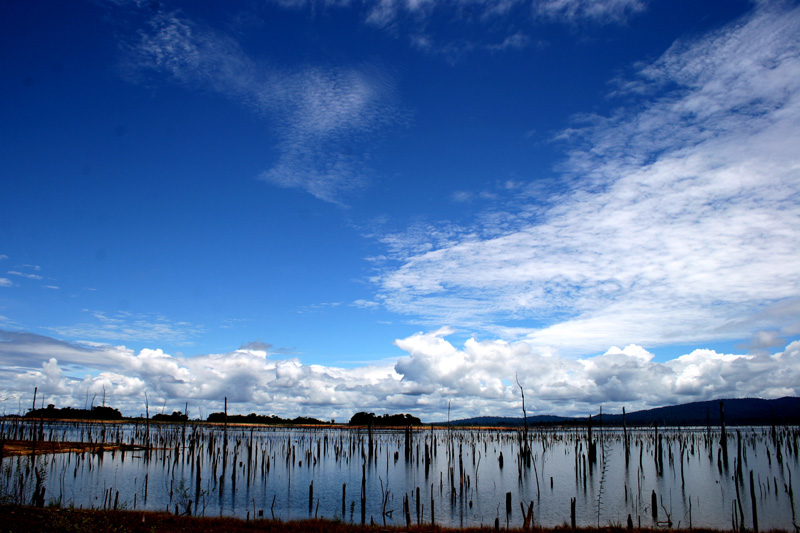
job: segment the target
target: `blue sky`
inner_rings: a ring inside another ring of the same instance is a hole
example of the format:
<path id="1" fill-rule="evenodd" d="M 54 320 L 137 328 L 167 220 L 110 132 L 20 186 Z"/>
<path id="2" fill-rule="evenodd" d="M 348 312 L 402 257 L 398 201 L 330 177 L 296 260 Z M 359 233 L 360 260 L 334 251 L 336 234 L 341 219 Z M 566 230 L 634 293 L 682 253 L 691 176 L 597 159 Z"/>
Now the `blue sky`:
<path id="1" fill-rule="evenodd" d="M 347 418 L 357 410 L 409 412 L 434 420 L 454 397 L 463 416 L 520 410 L 514 375 L 519 374 L 538 412 L 568 414 L 724 397 L 797 395 L 800 328 L 800 7 L 791 1 L 526 0 L 439 2 L 433 0 L 204 2 L 100 0 L 81 2 L 5 2 L 0 9 L 3 113 L 0 122 L 0 362 L 0 398 L 11 413 L 38 387 L 53 404 L 76 405 L 104 388 L 127 415 L 142 412 L 144 393 L 175 410 L 187 401 L 210 413 L 228 395 L 237 411 Z"/>

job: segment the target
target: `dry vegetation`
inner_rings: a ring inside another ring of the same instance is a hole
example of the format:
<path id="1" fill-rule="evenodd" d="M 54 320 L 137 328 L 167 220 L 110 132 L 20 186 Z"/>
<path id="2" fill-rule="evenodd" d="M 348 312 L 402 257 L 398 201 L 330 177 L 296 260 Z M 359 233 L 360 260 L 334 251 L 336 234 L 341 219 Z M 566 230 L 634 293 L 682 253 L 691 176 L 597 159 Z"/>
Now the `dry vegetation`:
<path id="1" fill-rule="evenodd" d="M 163 513 L 132 511 L 108 511 L 45 507 L 0 506 L 0 532 L 128 532 L 227 532 L 234 533 L 255 531 L 280 533 L 315 532 L 339 533 L 402 532 L 493 532 L 491 527 L 454 529 L 428 525 L 406 527 L 376 526 L 363 526 L 340 522 L 321 520 L 282 521 L 264 520 L 249 521 L 225 517 L 203 518 L 180 516 Z M 631 531 L 654 532 L 668 530 L 638 529 L 631 530 L 609 527 L 605 528 L 580 528 L 573 531 L 590 533 Z M 573 533 L 567 525 L 552 529 L 535 528 L 528 531 Z M 692 533 L 706 533 L 714 530 L 694 529 Z M 520 529 L 503 530 L 506 531 L 523 531 Z"/>
<path id="2" fill-rule="evenodd" d="M 0 444 L 2 448 L 2 454 L 0 457 L 26 455 L 58 453 L 78 453 L 87 452 L 96 453 L 117 450 L 125 450 L 144 449 L 144 446 L 90 442 L 46 441 L 14 440 L 2 440 Z"/>

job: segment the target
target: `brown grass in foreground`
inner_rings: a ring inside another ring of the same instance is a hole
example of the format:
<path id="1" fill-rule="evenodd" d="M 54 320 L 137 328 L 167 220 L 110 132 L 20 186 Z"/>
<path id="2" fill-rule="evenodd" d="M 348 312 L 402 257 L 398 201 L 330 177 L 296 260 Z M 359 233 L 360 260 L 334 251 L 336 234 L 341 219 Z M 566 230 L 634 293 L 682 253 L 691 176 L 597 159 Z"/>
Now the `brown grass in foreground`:
<path id="1" fill-rule="evenodd" d="M 445 533 L 456 532 L 473 533 L 494 531 L 492 527 L 450 528 L 429 525 L 413 526 L 409 528 L 394 526 L 363 526 L 326 520 L 300 520 L 296 521 L 254 520 L 249 521 L 225 517 L 186 517 L 157 512 L 84 510 L 69 508 L 42 508 L 18 506 L 0 506 L 0 532 L 76 532 L 184 532 L 188 533 L 209 532 L 222 532 L 241 533 L 254 531 L 277 533 L 322 532 L 333 533 L 408 532 L 417 533 L 438 532 Z M 577 528 L 575 532 L 582 533 L 663 532 L 667 529 L 638 529 L 628 530 L 616 527 L 600 528 Z M 551 529 L 534 528 L 529 531 L 573 533 L 567 525 Z M 719 533 L 719 530 L 693 529 L 693 533 Z M 519 528 L 513 528 L 509 531 L 524 531 Z M 776 533 L 781 530 L 772 530 L 764 533 Z"/>
<path id="2" fill-rule="evenodd" d="M 2 440 L 2 456 L 11 456 L 54 453 L 65 453 L 100 452 L 118 450 L 125 450 L 144 449 L 144 447 L 135 445 L 107 443 L 103 444 L 95 442 L 75 442 L 16 440 Z"/>

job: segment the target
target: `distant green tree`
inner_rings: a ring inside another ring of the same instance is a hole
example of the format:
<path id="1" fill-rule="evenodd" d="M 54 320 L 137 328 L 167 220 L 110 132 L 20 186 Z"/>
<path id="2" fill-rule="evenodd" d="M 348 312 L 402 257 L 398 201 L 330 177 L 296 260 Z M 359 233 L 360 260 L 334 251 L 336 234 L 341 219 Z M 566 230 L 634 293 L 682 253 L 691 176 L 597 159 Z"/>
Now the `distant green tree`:
<path id="1" fill-rule="evenodd" d="M 322 424 L 326 423 L 315 418 L 303 417 L 297 417 L 293 419 L 286 419 L 273 415 L 268 416 L 264 415 L 258 415 L 254 413 L 246 415 L 227 415 L 227 419 L 224 412 L 216 412 L 208 415 L 207 420 L 209 422 L 221 423 L 227 421 L 229 423 L 241 423 L 271 425 L 278 425 L 295 424 L 299 425 Z"/>
<path id="2" fill-rule="evenodd" d="M 188 420 L 188 415 L 184 414 L 180 411 L 174 411 L 171 415 L 161 414 L 156 414 L 152 419 L 153 421 L 172 422 L 180 422 Z"/>
<path id="3" fill-rule="evenodd" d="M 119 420 L 123 418 L 121 412 L 115 408 L 104 406 L 93 406 L 91 410 L 83 409 L 75 409 L 71 407 L 57 408 L 52 404 L 48 404 L 47 408 L 30 410 L 24 415 L 29 418 L 64 419 L 95 420 Z"/>
<path id="4" fill-rule="evenodd" d="M 385 414 L 377 417 L 374 413 L 358 412 L 351 417 L 349 425 L 358 426 L 370 425 L 381 426 L 387 426 L 402 427 L 410 425 L 414 426 L 423 425 L 420 419 L 409 414 L 392 414 L 394 415 Z"/>

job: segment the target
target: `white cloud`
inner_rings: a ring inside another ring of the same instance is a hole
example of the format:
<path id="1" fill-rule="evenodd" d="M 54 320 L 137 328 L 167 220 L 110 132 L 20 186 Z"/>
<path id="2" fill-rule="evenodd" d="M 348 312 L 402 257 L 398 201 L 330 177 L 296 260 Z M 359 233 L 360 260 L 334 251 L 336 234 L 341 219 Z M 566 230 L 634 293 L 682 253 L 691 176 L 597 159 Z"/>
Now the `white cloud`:
<path id="1" fill-rule="evenodd" d="M 357 299 L 351 303 L 352 306 L 364 309 L 374 309 L 379 307 L 380 305 L 379 303 L 374 301 L 361 299 Z"/>
<path id="2" fill-rule="evenodd" d="M 630 16 L 645 10 L 647 2 L 643 0 L 538 0 L 533 2 L 533 10 L 538 15 L 561 21 L 574 22 L 585 20 L 593 22 L 608 23 L 618 23 L 626 21 Z"/>
<path id="3" fill-rule="evenodd" d="M 800 343 L 792 343 L 784 352 L 774 355 L 729 355 L 701 349 L 664 363 L 654 362 L 652 354 L 633 344 L 624 349 L 612 348 L 602 355 L 576 360 L 570 360 L 544 352 L 524 342 L 484 341 L 468 340 L 460 351 L 442 337 L 450 331 L 442 330 L 433 333 L 418 334 L 397 343 L 411 355 L 398 361 L 397 369 L 404 377 L 422 383 L 432 383 L 454 397 L 484 400 L 486 413 L 491 407 L 509 409 L 518 399 L 512 384 L 516 373 L 530 396 L 533 410 L 538 413 L 590 411 L 601 404 L 617 411 L 626 405 L 630 409 L 724 397 L 770 396 L 797 395 L 797 370 L 794 366 L 800 354 Z"/>
<path id="4" fill-rule="evenodd" d="M 517 50 L 523 49 L 529 46 L 532 40 L 526 35 L 520 32 L 518 32 L 506 37 L 501 43 L 497 44 L 489 45 L 490 49 L 499 51 L 512 49 Z"/>
<path id="5" fill-rule="evenodd" d="M 387 27 L 396 22 L 398 18 L 407 15 L 417 20 L 426 19 L 435 11 L 446 11 L 450 17 L 464 21 L 474 19 L 481 22 L 507 16 L 519 8 L 529 12 L 535 17 L 561 23 L 572 23 L 585 20 L 596 24 L 623 23 L 631 16 L 645 10 L 647 4 L 645 0 L 474 0 L 467 2 L 435 2 L 431 0 L 374 0 L 361 2 L 368 8 L 365 22 L 380 27 Z M 349 5 L 349 3 L 328 2 L 329 5 Z"/>
<path id="6" fill-rule="evenodd" d="M 387 74 L 371 66 L 344 68 L 310 67 L 292 71 L 276 67 L 266 61 L 250 58 L 234 39 L 188 19 L 177 13 L 160 13 L 151 20 L 149 27 L 129 49 L 123 68 L 127 77 L 138 83 L 150 83 L 149 76 L 155 72 L 181 84 L 215 92 L 235 101 L 268 119 L 277 132 L 279 154 L 277 162 L 259 177 L 281 187 L 303 189 L 321 200 L 341 204 L 344 196 L 365 187 L 367 172 L 358 151 L 368 138 L 386 124 L 395 122 L 399 116 L 393 102 L 393 83 Z"/>
<path id="7" fill-rule="evenodd" d="M 130 415 L 144 414 L 146 390 L 152 415 L 158 406 L 180 411 L 188 401 L 191 413 L 220 411 L 227 396 L 230 412 L 272 414 L 294 417 L 300 415 L 346 420 L 357 411 L 409 412 L 431 422 L 446 417 L 448 401 L 453 400 L 453 418 L 487 415 L 520 416 L 520 400 L 515 375 L 526 390 L 529 414 L 588 414 L 602 405 L 606 412 L 619 412 L 624 405 L 629 411 L 661 405 L 730 397 L 777 397 L 800 394 L 800 342 L 791 343 L 780 353 L 747 355 L 724 354 L 700 349 L 668 362 L 655 362 L 652 354 L 635 345 L 607 350 L 603 355 L 575 360 L 564 358 L 522 342 L 467 340 L 460 349 L 444 338 L 453 331 L 445 328 L 395 341 L 407 354 L 392 364 L 371 364 L 350 368 L 303 364 L 298 358 L 278 358 L 266 343 L 250 344 L 232 352 L 191 357 L 171 355 L 159 349 L 143 349 L 137 353 L 123 346 L 73 344 L 27 333 L 0 332 L 0 394 L 14 410 L 37 386 L 48 402 L 61 406 L 83 407 L 92 397 L 106 394 L 106 403 Z"/>
<path id="8" fill-rule="evenodd" d="M 94 393 L 106 386 L 109 405 L 117 406 L 132 415 L 144 411 L 144 391 L 147 390 L 151 407 L 164 402 L 180 409 L 186 400 L 192 408 L 201 406 L 206 413 L 220 409 L 226 396 L 236 412 L 263 412 L 267 404 L 271 413 L 288 416 L 309 415 L 340 417 L 353 415 L 354 406 L 363 406 L 375 410 L 393 407 L 385 402 L 387 394 L 400 392 L 399 377 L 390 365 L 371 365 L 348 369 L 302 364 L 297 358 L 272 360 L 273 353 L 266 343 L 249 344 L 229 353 L 187 357 L 171 355 L 159 349 L 143 349 L 137 353 L 125 347 L 93 344 L 84 346 L 26 333 L 0 331 L 0 358 L 4 368 L 0 373 L 0 396 L 15 398 L 36 386 L 53 402 L 62 405 L 83 406 L 87 392 Z M 65 367 L 73 374 L 84 373 L 84 378 L 68 377 Z"/>
<path id="9" fill-rule="evenodd" d="M 750 342 L 740 345 L 741 348 L 747 349 L 752 353 L 767 353 L 768 350 L 785 345 L 786 341 L 777 330 L 759 330 L 754 333 Z"/>
<path id="10" fill-rule="evenodd" d="M 40 280 L 44 278 L 40 275 L 20 272 L 18 271 L 9 271 L 6 273 L 16 276 L 34 280 Z"/>
<path id="11" fill-rule="evenodd" d="M 364 0 L 360 1 L 338 0 L 273 0 L 273 5 L 294 10 L 306 8 L 313 14 L 324 9 L 348 9 L 358 12 L 366 25 L 406 39 L 411 47 L 421 52 L 441 57 L 451 63 L 456 63 L 468 54 L 477 51 L 499 52 L 524 49 L 540 42 L 531 38 L 543 24 L 559 24 L 593 26 L 625 23 L 633 16 L 645 10 L 648 2 L 644 0 L 498 0 L 439 1 L 431 0 Z"/>
<path id="12" fill-rule="evenodd" d="M 548 205 L 524 202 L 533 196 L 521 194 L 514 211 L 486 216 L 479 228 L 431 227 L 385 237 L 384 241 L 399 265 L 376 276 L 382 302 L 391 310 L 422 317 L 433 324 L 446 324 L 524 337 L 537 346 L 556 346 L 571 354 L 603 351 L 608 345 L 633 343 L 648 346 L 737 338 L 762 330 L 788 328 L 797 323 L 797 312 L 772 313 L 764 311 L 796 297 L 800 288 L 800 84 L 800 10 L 764 9 L 703 39 L 676 43 L 660 59 L 643 67 L 627 92 L 630 101 L 611 117 L 585 117 L 587 125 L 569 132 L 574 147 L 561 170 L 571 189 L 555 193 Z M 496 326 L 513 318 L 526 327 L 514 329 Z"/>
<path id="13" fill-rule="evenodd" d="M 181 321 L 175 322 L 159 315 L 154 316 L 140 313 L 118 312 L 112 315 L 97 311 L 83 310 L 90 313 L 94 320 L 86 321 L 71 325 L 52 327 L 48 329 L 66 337 L 75 338 L 89 338 L 115 342 L 151 342 L 190 345 L 197 336 L 205 332 L 204 326 Z"/>
<path id="14" fill-rule="evenodd" d="M 9 287 L 13 286 L 13 283 L 10 279 L 2 277 L 1 279 L 0 277 L 0 287 Z"/>

